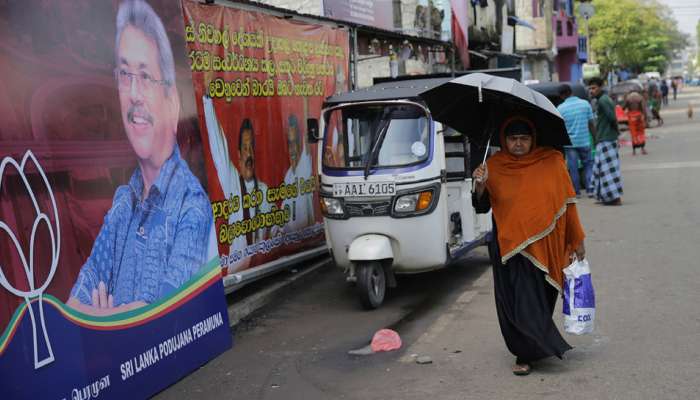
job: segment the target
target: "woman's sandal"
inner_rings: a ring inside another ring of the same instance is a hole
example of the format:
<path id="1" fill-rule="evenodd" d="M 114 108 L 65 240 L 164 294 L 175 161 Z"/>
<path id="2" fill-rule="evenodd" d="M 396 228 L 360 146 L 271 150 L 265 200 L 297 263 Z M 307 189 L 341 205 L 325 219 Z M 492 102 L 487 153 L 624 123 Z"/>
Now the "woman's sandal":
<path id="1" fill-rule="evenodd" d="M 527 363 L 519 364 L 515 363 L 512 368 L 512 371 L 514 375 L 523 376 L 528 375 L 530 374 L 532 370 L 532 366 L 531 365 Z"/>

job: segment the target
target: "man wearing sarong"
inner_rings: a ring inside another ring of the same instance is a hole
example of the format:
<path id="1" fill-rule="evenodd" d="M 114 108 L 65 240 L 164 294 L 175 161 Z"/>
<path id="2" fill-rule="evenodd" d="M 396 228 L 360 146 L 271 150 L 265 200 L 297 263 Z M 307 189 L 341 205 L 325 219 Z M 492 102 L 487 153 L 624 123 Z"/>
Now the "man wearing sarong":
<path id="1" fill-rule="evenodd" d="M 609 96 L 603 93 L 603 81 L 599 78 L 591 78 L 589 84 L 591 96 L 597 100 L 595 106 L 597 118 L 595 139 L 596 147 L 596 152 L 593 166 L 591 186 L 598 201 L 605 205 L 621 205 L 621 197 L 623 193 L 623 183 L 621 175 L 617 140 L 619 133 L 615 111 L 615 104 Z"/>
<path id="2" fill-rule="evenodd" d="M 560 357 L 572 347 L 561 337 L 552 317 L 558 294 L 562 289 L 563 271 L 575 257 L 581 260 L 585 257 L 584 234 L 577 211 L 575 192 L 562 154 L 550 147 L 537 147 L 535 127 L 529 119 L 515 116 L 505 121 L 500 132 L 501 150 L 474 171 L 475 189 L 472 202 L 477 212 L 484 213 L 493 208 L 493 239 L 488 246 L 493 267 L 495 300 L 499 323 L 507 348 L 517 358 L 511 372 L 517 375 L 528 375 L 534 361 L 553 356 Z"/>
<path id="3" fill-rule="evenodd" d="M 646 103 L 643 96 L 637 92 L 631 92 L 625 97 L 624 108 L 627 114 L 629 128 L 631 136 L 633 148 L 633 155 L 636 155 L 636 149 L 639 148 L 642 154 L 646 156 L 647 152 L 645 149 L 645 133 L 646 119 L 645 115 Z"/>

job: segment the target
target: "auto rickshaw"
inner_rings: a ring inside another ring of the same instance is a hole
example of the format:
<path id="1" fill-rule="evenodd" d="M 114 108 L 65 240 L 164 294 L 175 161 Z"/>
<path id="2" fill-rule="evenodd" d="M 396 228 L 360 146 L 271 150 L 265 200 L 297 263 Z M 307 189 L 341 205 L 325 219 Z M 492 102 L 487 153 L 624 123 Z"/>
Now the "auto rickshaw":
<path id="1" fill-rule="evenodd" d="M 326 241 L 336 265 L 345 270 L 348 282 L 355 284 L 362 305 L 369 309 L 378 308 L 384 300 L 387 288 L 397 286 L 395 275 L 420 273 L 443 268 L 489 240 L 491 229 L 491 214 L 476 214 L 471 202 L 472 181 L 471 169 L 481 162 L 482 156 L 463 134 L 434 120 L 418 94 L 427 89 L 447 82 L 449 77 L 386 82 L 365 89 L 333 96 L 326 100 L 320 122 L 311 118 L 308 122 L 309 141 L 320 141 L 318 156 L 321 207 L 324 215 Z"/>

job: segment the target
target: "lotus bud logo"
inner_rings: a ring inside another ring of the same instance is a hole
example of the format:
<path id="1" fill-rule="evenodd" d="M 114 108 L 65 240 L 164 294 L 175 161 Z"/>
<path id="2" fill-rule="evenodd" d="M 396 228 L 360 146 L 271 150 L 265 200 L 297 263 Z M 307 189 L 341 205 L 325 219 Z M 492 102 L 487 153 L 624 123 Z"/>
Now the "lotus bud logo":
<path id="1" fill-rule="evenodd" d="M 2 189 L 2 181 L 5 176 L 5 168 L 14 167 L 25 187 L 33 205 L 36 216 L 33 223 L 29 243 L 29 255 L 25 254 L 15 234 L 5 222 L 0 219 L 0 230 L 5 232 L 13 243 L 23 265 L 29 287 L 26 291 L 17 289 L 11 285 L 3 272 L 3 260 L 0 258 L 0 285 L 13 294 L 24 299 L 31 319 L 33 337 L 35 370 L 54 361 L 54 356 L 46 328 L 43 309 L 43 293 L 52 280 L 57 268 L 60 250 L 60 230 L 56 202 L 51 187 L 45 174 L 32 152 L 28 150 L 23 157 L 20 163 L 11 157 L 5 157 L 0 164 L 0 189 Z M 50 239 L 50 258 L 51 262 L 48 276 L 43 284 L 37 285 L 34 279 L 35 246 L 41 246 L 42 250 L 48 248 L 42 243 L 35 243 L 35 238 L 38 230 L 43 224 L 48 231 Z M 47 192 L 50 198 L 55 226 L 54 228 L 48 215 L 42 211 L 27 177 L 25 169 L 29 163 L 33 163 L 45 186 L 41 189 Z M 37 321 L 32 305 L 35 299 L 38 303 L 40 329 L 48 351 L 48 356 L 39 361 L 38 350 Z"/>

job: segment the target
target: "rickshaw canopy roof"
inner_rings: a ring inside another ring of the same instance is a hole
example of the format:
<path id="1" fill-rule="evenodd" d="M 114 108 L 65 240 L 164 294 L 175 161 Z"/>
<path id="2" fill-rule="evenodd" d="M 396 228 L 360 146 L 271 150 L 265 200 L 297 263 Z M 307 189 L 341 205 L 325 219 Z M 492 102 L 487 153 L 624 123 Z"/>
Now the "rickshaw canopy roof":
<path id="1" fill-rule="evenodd" d="M 328 107 L 344 103 L 371 101 L 398 100 L 400 99 L 413 100 L 423 103 L 422 99 L 419 96 L 420 93 L 449 81 L 454 78 L 448 77 L 442 78 L 433 78 L 384 82 L 365 88 L 334 95 L 326 99 L 323 107 Z"/>

